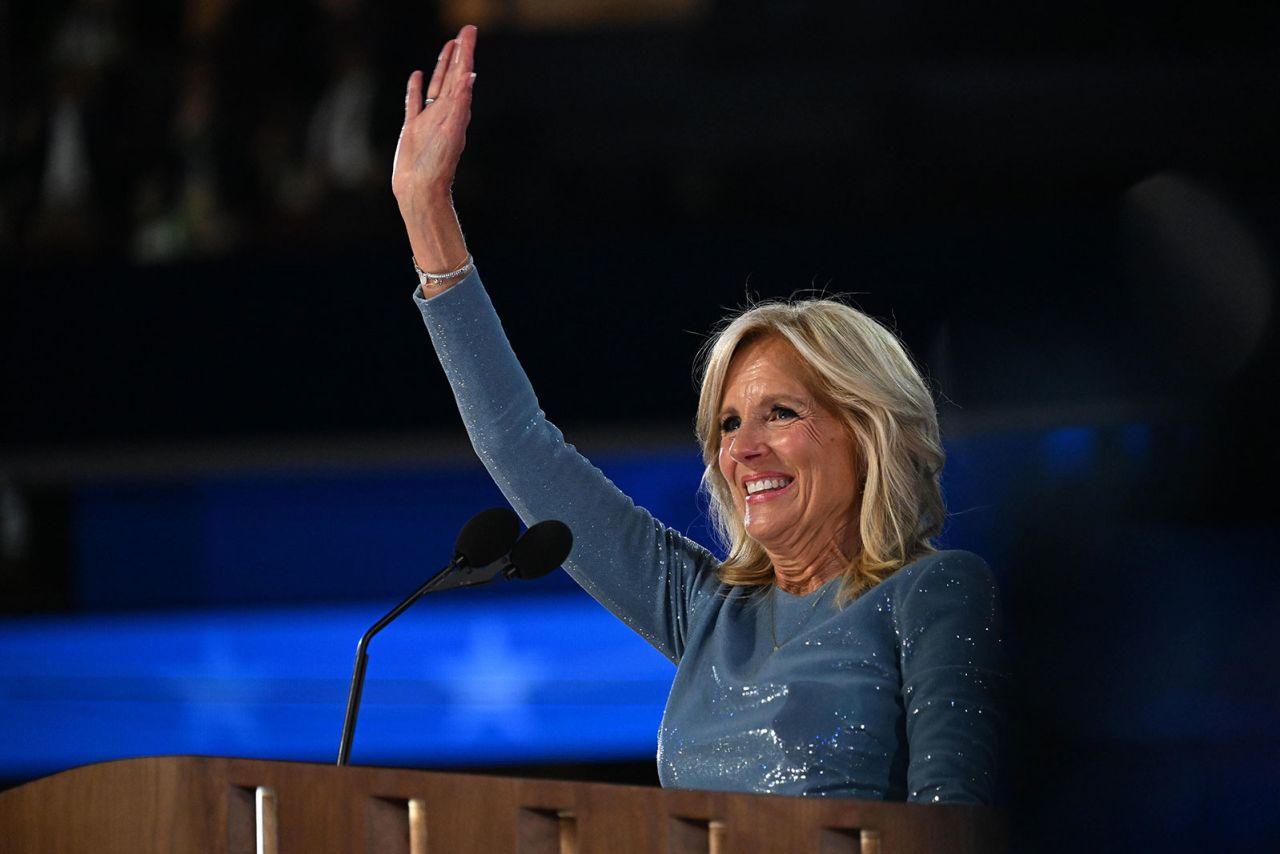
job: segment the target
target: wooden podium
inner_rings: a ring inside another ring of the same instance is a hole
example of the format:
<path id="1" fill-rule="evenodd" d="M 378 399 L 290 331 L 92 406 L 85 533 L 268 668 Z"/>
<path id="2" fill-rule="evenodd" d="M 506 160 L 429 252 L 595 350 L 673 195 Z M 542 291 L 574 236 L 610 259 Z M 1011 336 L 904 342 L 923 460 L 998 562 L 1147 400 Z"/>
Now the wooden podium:
<path id="1" fill-rule="evenodd" d="M 0 853 L 61 854 L 65 852 L 274 853 L 414 854 L 466 852 L 540 854 L 739 852 L 898 854 L 1004 851 L 1004 824 L 993 811 L 974 807 L 767 796 L 361 767 L 199 757 L 160 757 L 122 760 L 76 768 L 0 793 Z"/>

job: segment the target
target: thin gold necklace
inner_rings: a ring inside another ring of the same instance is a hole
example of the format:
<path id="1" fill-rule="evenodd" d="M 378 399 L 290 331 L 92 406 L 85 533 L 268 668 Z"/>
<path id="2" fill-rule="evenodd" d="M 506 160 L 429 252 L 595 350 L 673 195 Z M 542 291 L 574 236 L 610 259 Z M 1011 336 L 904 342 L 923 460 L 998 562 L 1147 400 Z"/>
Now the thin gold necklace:
<path id="1" fill-rule="evenodd" d="M 777 651 L 783 643 L 788 642 L 798 636 L 811 619 L 818 605 L 824 598 L 828 588 L 824 586 L 822 592 L 814 601 L 804 618 L 791 636 L 781 643 L 778 639 L 776 629 L 776 599 L 778 594 L 776 582 L 771 591 L 770 602 L 770 629 L 773 646 L 773 650 Z"/>

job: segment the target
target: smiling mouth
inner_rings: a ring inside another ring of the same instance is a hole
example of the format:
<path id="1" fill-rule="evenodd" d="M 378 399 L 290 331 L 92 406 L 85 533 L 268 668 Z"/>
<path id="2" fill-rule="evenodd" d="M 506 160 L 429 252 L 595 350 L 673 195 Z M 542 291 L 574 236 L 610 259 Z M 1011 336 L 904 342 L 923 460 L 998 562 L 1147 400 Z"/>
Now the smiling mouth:
<path id="1" fill-rule="evenodd" d="M 765 478 L 748 482 L 745 486 L 746 495 L 750 496 L 766 492 L 779 490 L 789 485 L 794 478 L 774 477 L 772 478 Z"/>

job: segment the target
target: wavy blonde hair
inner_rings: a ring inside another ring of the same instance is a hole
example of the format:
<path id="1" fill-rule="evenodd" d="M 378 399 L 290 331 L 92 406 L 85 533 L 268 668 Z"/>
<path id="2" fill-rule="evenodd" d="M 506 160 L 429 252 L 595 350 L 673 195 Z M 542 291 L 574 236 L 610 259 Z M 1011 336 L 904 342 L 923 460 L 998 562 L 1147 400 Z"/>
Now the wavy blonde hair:
<path id="1" fill-rule="evenodd" d="M 838 601 L 845 604 L 919 556 L 935 549 L 930 541 L 941 529 L 945 514 L 939 479 L 944 460 L 933 399 L 916 365 L 896 336 L 872 317 L 830 298 L 759 303 L 725 322 L 699 353 L 700 394 L 696 428 L 705 466 L 701 485 L 708 497 L 711 520 L 728 554 L 719 571 L 722 581 L 731 585 L 765 586 L 774 583 L 773 565 L 761 545 L 748 536 L 718 462 L 721 440 L 719 415 L 726 377 L 734 356 L 748 342 L 775 336 L 788 342 L 811 371 L 802 381 L 823 404 L 838 415 L 852 437 L 860 457 L 854 464 L 863 474 L 862 482 L 849 488 L 863 491 L 854 511 L 861 548 L 844 570 Z"/>

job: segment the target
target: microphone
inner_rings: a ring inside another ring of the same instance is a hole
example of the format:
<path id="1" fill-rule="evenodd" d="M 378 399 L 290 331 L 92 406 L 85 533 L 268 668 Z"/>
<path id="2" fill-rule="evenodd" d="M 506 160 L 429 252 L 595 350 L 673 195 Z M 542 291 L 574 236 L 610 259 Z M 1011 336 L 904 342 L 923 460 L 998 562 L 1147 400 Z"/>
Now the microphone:
<path id="1" fill-rule="evenodd" d="M 371 627 L 359 641 L 342 733 L 337 765 L 345 766 L 349 758 L 367 664 L 367 649 L 371 638 L 428 592 L 482 585 L 501 575 L 505 578 L 533 579 L 549 573 L 566 560 L 572 545 L 572 536 L 568 526 L 558 520 L 546 520 L 533 525 L 517 540 L 519 525 L 517 517 L 508 508 L 491 508 L 476 515 L 464 527 L 456 540 L 453 560 Z"/>
<path id="2" fill-rule="evenodd" d="M 527 580 L 537 578 L 552 571 L 563 563 L 572 548 L 572 535 L 567 525 L 557 520 L 545 520 L 531 526 L 510 549 L 510 553 L 486 566 L 467 565 L 438 579 L 439 583 L 429 584 L 429 593 L 465 587 L 476 587 L 490 582 L 498 577 Z"/>
<path id="3" fill-rule="evenodd" d="M 455 542 L 453 569 L 462 564 L 473 566 L 490 564 L 510 551 L 519 533 L 519 522 L 514 512 L 505 507 L 493 507 L 480 512 L 466 523 Z"/>
<path id="4" fill-rule="evenodd" d="M 545 520 L 530 527 L 512 548 L 510 555 L 513 570 L 507 576 L 530 580 L 548 574 L 563 563 L 571 551 L 573 539 L 569 527 L 559 520 Z"/>

